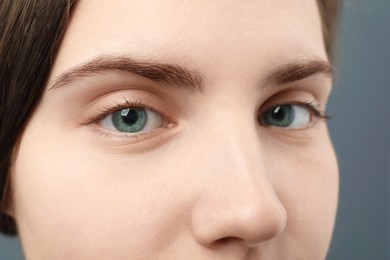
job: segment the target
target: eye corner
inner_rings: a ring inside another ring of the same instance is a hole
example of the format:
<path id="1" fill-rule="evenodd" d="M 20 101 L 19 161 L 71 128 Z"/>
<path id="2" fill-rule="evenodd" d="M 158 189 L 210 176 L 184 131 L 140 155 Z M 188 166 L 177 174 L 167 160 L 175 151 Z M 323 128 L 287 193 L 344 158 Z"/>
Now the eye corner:
<path id="1" fill-rule="evenodd" d="M 104 104 L 89 110 L 93 113 L 91 117 L 85 119 L 79 126 L 85 126 L 88 131 L 93 133 L 99 137 L 101 137 L 101 141 L 107 142 L 107 144 L 118 145 L 136 144 L 141 142 L 148 141 L 147 143 L 156 143 L 152 140 L 164 139 L 175 131 L 171 128 L 176 128 L 177 124 L 175 120 L 167 113 L 160 112 L 158 100 L 155 106 L 153 99 L 146 102 L 139 100 L 133 100 L 125 98 L 118 98 L 110 104 L 106 102 L 100 102 Z M 167 136 L 164 132 L 169 132 Z"/>
<path id="2" fill-rule="evenodd" d="M 315 126 L 318 121 L 325 121 L 330 118 L 322 108 L 314 102 L 286 102 L 280 104 L 274 105 L 260 111 L 257 117 L 257 123 L 261 126 L 274 129 L 285 130 L 305 130 Z"/>

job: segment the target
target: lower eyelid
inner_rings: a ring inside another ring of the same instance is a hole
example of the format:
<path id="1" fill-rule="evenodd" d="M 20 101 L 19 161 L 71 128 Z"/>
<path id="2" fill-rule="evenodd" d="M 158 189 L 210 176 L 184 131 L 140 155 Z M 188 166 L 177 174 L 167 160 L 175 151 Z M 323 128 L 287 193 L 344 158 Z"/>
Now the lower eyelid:
<path id="1" fill-rule="evenodd" d="M 140 107 L 125 107 L 127 108 L 122 108 L 109 113 L 101 119 L 97 120 L 95 123 L 100 127 L 105 129 L 105 131 L 110 132 L 117 134 L 131 136 L 138 135 L 146 132 L 150 132 L 156 129 L 161 128 L 166 124 L 164 116 L 159 113 L 146 108 Z M 134 116 L 134 112 L 135 110 L 136 121 L 134 124 L 130 124 L 130 123 L 122 120 L 128 115 L 129 111 L 134 111 L 130 116 Z M 132 125 L 137 125 L 137 120 L 141 120 L 145 123 L 141 123 L 141 128 L 137 129 L 132 129 L 135 131 L 128 131 L 133 127 Z M 119 122 L 113 119 L 118 116 L 118 112 L 120 112 L 120 118 L 122 119 L 119 125 L 125 128 L 123 129 L 119 129 L 120 126 L 114 125 Z M 131 125 L 126 127 L 126 123 Z"/>
<path id="2" fill-rule="evenodd" d="M 87 126 L 88 127 L 92 128 L 93 131 L 98 134 L 106 138 L 114 138 L 128 140 L 128 139 L 139 140 L 155 134 L 158 132 L 163 130 L 162 127 L 153 130 L 149 130 L 141 132 L 136 133 L 132 133 L 116 132 L 103 129 L 101 126 L 95 123 Z"/>

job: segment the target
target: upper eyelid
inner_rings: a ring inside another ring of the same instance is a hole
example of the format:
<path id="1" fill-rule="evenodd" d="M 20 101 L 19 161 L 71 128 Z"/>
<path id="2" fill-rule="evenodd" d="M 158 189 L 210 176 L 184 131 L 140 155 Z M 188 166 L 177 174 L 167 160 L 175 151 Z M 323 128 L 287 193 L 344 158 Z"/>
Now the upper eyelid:
<path id="1" fill-rule="evenodd" d="M 106 106 L 106 110 L 102 110 L 100 114 L 96 116 L 89 119 L 87 123 L 83 125 L 91 127 L 95 132 L 105 137 L 117 138 L 126 140 L 129 139 L 141 140 L 149 136 L 165 127 L 171 126 L 170 122 L 163 116 L 161 112 L 159 112 L 154 108 L 150 109 L 145 107 L 148 105 L 146 105 L 139 101 L 136 102 L 116 103 L 110 106 Z M 162 118 L 163 125 L 154 129 L 150 130 L 142 130 L 138 132 L 130 133 L 132 132 L 123 132 L 110 130 L 103 126 L 98 123 L 103 120 L 108 116 L 111 115 L 115 112 L 120 110 L 129 108 L 129 104 L 131 108 L 132 107 L 141 107 L 159 114 Z"/>
<path id="2" fill-rule="evenodd" d="M 125 102 L 120 103 L 116 103 L 109 105 L 104 106 L 97 115 L 91 117 L 82 125 L 90 125 L 98 122 L 106 117 L 111 114 L 119 110 L 125 109 L 133 107 L 140 107 L 154 112 L 160 115 L 166 120 L 172 120 L 166 114 L 153 106 L 146 104 L 147 103 L 139 100 L 137 101 L 129 101 L 125 98 Z"/>
<path id="3" fill-rule="evenodd" d="M 166 119 L 170 118 L 164 113 L 152 106 L 148 105 L 142 101 L 130 102 L 125 98 L 123 103 L 116 103 L 113 105 L 106 106 L 100 111 L 99 115 L 92 118 L 85 123 L 85 125 L 91 124 L 103 119 L 110 114 L 116 111 L 133 107 L 139 107 L 147 109 L 159 114 Z M 258 112 L 261 114 L 275 107 L 283 105 L 293 105 L 302 106 L 308 109 L 312 112 L 318 117 L 328 119 L 329 117 L 324 109 L 319 105 L 311 101 L 309 102 L 283 102 L 276 104 L 271 105 L 273 106 L 268 106 L 264 109 L 262 109 Z"/>
<path id="4" fill-rule="evenodd" d="M 289 102 L 283 102 L 277 103 L 277 102 L 260 110 L 259 113 L 261 114 L 275 107 L 285 105 L 293 105 L 302 106 L 308 109 L 312 112 L 314 112 L 317 117 L 323 118 L 327 118 L 330 116 L 328 116 L 326 111 L 324 108 L 313 101 L 308 101 L 304 102 L 300 101 L 291 101 Z"/>
<path id="5" fill-rule="evenodd" d="M 101 106 L 99 113 L 100 114 L 96 114 L 85 121 L 83 121 L 82 125 L 90 125 L 98 122 L 108 115 L 118 110 L 127 108 L 132 107 L 140 107 L 145 108 L 157 113 L 163 117 L 163 121 L 167 124 L 172 123 L 177 125 L 177 120 L 179 120 L 175 114 L 171 115 L 170 109 L 164 109 L 164 106 L 168 103 L 162 102 L 162 103 L 152 97 L 152 98 L 141 96 L 136 95 L 136 96 L 119 92 L 122 94 L 116 95 L 116 101 L 111 101 L 111 104 L 107 103 L 105 106 Z M 321 108 L 322 107 L 316 103 L 316 98 L 312 98 L 308 97 L 309 101 L 294 101 L 295 97 L 290 99 L 288 95 L 287 98 L 283 98 L 280 100 L 286 100 L 281 102 L 277 102 L 278 98 L 270 102 L 266 101 L 262 104 L 257 114 L 258 115 L 263 112 L 276 106 L 286 104 L 298 105 L 303 106 L 310 109 L 311 114 L 314 114 L 318 118 L 322 118 L 327 119 L 329 118 L 326 114 L 325 110 Z M 296 98 L 297 100 L 301 98 Z M 272 98 L 266 99 L 268 100 Z"/>

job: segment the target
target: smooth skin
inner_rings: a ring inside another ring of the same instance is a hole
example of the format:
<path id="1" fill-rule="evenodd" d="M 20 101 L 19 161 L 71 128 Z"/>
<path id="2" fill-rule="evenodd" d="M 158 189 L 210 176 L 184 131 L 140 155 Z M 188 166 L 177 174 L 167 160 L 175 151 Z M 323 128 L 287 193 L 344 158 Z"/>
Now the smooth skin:
<path id="1" fill-rule="evenodd" d="M 313 60 L 327 62 L 318 9 L 315 0 L 217 0 L 203 1 L 153 0 L 80 0 L 74 8 L 42 99 L 27 124 L 11 171 L 13 192 L 12 205 L 7 211 L 16 219 L 23 249 L 27 259 L 312 259 L 325 259 L 330 242 L 336 214 L 338 191 L 338 168 L 325 120 L 319 118 L 310 110 L 309 122 L 302 122 L 296 127 L 281 127 L 266 125 L 261 118 L 267 109 L 283 104 L 298 104 L 310 102 L 324 110 L 332 87 L 331 76 L 322 70 L 308 75 L 301 79 L 281 83 L 266 78 L 274 71 L 288 64 Z M 198 88 L 189 84 L 167 80 L 154 80 L 123 68 L 131 61 L 141 64 L 166 64 L 182 67 L 197 76 Z M 113 127 L 110 112 L 121 110 L 114 106 L 131 107 L 148 107 L 150 123 L 145 130 L 133 133 L 124 133 Z M 59 76 L 91 61 L 101 63 L 94 73 L 68 73 L 68 81 L 59 81 Z M 117 61 L 126 61 L 124 66 L 119 66 Z M 111 62 L 111 67 L 100 66 Z"/>

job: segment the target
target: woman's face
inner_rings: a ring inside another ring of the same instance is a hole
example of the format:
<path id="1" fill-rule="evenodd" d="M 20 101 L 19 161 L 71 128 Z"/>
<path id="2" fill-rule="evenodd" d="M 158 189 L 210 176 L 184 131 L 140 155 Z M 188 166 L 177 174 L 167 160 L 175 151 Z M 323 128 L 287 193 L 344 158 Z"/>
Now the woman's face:
<path id="1" fill-rule="evenodd" d="M 331 71 L 328 65 L 321 30 L 320 18 L 315 0 L 253 0 L 247 1 L 219 0 L 207 1 L 81 0 L 75 7 L 57 56 L 42 99 L 30 119 L 22 137 L 17 158 L 12 168 L 13 206 L 10 211 L 16 220 L 25 254 L 30 259 L 324 259 L 330 242 L 335 217 L 338 185 L 338 171 L 325 120 L 321 118 L 331 89 Z"/>

